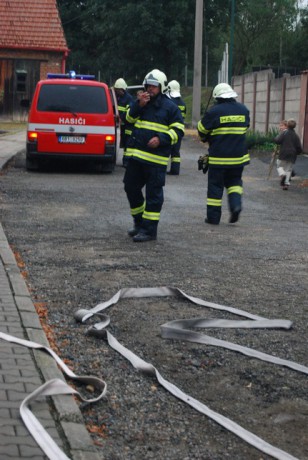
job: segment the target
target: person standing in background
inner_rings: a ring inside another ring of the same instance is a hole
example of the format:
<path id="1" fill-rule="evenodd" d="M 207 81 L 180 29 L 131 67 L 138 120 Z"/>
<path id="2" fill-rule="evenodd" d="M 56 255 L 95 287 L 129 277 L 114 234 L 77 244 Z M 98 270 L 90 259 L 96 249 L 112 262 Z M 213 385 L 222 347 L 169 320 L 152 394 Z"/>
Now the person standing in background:
<path id="1" fill-rule="evenodd" d="M 180 89 L 180 84 L 175 80 L 173 80 L 168 83 L 168 90 L 167 95 L 179 108 L 181 112 L 184 121 L 185 123 L 186 111 L 186 105 L 181 96 Z M 172 146 L 171 153 L 171 161 L 170 170 L 166 173 L 169 175 L 180 175 L 180 166 L 181 158 L 180 154 L 181 140 L 179 140 L 176 145 Z"/>
<path id="2" fill-rule="evenodd" d="M 129 107 L 133 101 L 133 97 L 128 93 L 127 88 L 127 82 L 122 78 L 120 78 L 115 81 L 114 88 L 116 96 L 119 114 L 121 122 L 120 127 L 120 147 L 124 149 L 123 157 L 122 162 L 125 168 L 127 164 L 126 157 L 126 153 L 127 141 L 132 131 L 132 127 L 126 120 L 126 114 Z"/>

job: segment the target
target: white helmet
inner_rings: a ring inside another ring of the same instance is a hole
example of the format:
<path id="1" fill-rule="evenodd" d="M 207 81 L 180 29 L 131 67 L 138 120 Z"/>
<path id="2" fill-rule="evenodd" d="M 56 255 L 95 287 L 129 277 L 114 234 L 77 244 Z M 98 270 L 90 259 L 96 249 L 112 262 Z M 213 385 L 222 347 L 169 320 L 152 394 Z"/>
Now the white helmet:
<path id="1" fill-rule="evenodd" d="M 114 88 L 119 89 L 127 90 L 125 89 L 127 89 L 127 85 L 124 79 L 122 78 L 118 78 L 120 79 L 117 79 L 114 85 Z"/>
<path id="2" fill-rule="evenodd" d="M 181 96 L 180 91 L 180 84 L 175 80 L 173 80 L 168 83 L 168 87 L 169 93 L 171 97 L 179 97 Z"/>
<path id="3" fill-rule="evenodd" d="M 161 71 L 157 69 L 154 69 L 146 75 L 143 82 L 143 86 L 149 85 L 158 86 L 160 85 L 161 89 L 162 94 L 163 93 L 167 92 L 168 88 L 167 84 L 168 84 L 166 75 Z"/>
<path id="4" fill-rule="evenodd" d="M 225 99 L 230 98 L 234 98 L 238 97 L 238 95 L 232 88 L 229 84 L 225 83 L 221 83 L 217 85 L 216 85 L 213 91 L 213 97 L 216 98 L 221 98 Z"/>

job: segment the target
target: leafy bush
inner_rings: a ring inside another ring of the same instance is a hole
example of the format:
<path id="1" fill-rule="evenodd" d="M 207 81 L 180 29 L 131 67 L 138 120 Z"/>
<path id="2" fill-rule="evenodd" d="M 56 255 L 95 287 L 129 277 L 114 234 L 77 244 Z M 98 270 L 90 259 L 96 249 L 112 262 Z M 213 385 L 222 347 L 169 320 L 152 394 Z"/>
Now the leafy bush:
<path id="1" fill-rule="evenodd" d="M 269 133 L 261 133 L 257 131 L 248 130 L 246 136 L 246 140 L 248 148 L 249 149 L 260 149 L 268 151 L 269 150 L 273 150 L 275 144 L 272 140 L 278 135 L 279 131 L 277 128 L 272 128 L 267 132 Z"/>

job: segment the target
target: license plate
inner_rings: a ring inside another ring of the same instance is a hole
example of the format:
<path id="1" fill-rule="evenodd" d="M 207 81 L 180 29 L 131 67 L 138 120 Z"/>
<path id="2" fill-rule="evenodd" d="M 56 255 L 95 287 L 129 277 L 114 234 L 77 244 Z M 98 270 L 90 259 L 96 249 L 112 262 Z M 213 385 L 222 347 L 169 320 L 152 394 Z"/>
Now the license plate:
<path id="1" fill-rule="evenodd" d="M 83 136 L 59 136 L 59 142 L 62 143 L 80 144 L 86 143 L 85 142 L 85 137 Z"/>

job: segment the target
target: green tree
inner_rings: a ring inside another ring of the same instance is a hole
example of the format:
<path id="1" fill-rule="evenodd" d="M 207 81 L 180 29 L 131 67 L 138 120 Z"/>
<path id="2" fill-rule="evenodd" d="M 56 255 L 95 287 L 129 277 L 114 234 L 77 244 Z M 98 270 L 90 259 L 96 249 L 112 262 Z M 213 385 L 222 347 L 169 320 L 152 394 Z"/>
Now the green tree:
<path id="1" fill-rule="evenodd" d="M 67 64 L 67 69 L 73 69 L 81 73 L 93 73 L 109 84 L 119 77 L 124 77 L 129 84 L 141 84 L 146 73 L 153 68 L 158 68 L 164 71 L 169 79 L 178 79 L 183 86 L 186 67 L 188 71 L 188 84 L 192 84 L 194 48 L 195 10 L 196 0 L 133 0 L 58 0 L 59 9 L 70 52 Z M 252 71 L 254 67 L 268 66 L 285 68 L 297 67 L 299 71 L 308 67 L 307 49 L 308 21 L 307 9 L 299 13 L 296 0 L 204 0 L 204 43 L 208 49 L 208 57 L 209 85 L 217 84 L 217 76 L 226 42 L 230 42 L 230 23 L 231 1 L 236 7 L 234 34 L 233 71 L 234 75 Z"/>
<path id="2" fill-rule="evenodd" d="M 282 42 L 287 33 L 293 28 L 296 22 L 297 14 L 297 0 L 260 0 L 257 2 L 254 0 L 239 0 L 236 2 L 235 39 L 235 57 L 234 74 L 239 74 L 251 71 L 253 66 L 279 66 L 282 62 Z"/>
<path id="3" fill-rule="evenodd" d="M 294 67 L 299 71 L 308 69 L 308 49 L 307 45 L 308 41 L 308 9 L 307 7 L 299 11 L 298 17 L 294 29 L 288 31 L 284 36 L 282 42 L 282 52 L 284 60 L 290 65 Z"/>
<path id="4" fill-rule="evenodd" d="M 193 30 L 191 26 L 194 20 L 194 0 L 187 0 L 152 1 L 148 0 L 139 1 L 101 0 L 88 0 L 87 2 L 58 0 L 63 25 L 71 52 L 68 62 L 69 65 L 79 65 L 81 70 L 91 68 L 96 72 L 100 71 L 102 78 L 109 82 L 121 76 L 135 84 L 141 83 L 144 76 L 151 68 L 156 67 L 166 72 L 167 76 L 178 79 L 182 78 L 186 61 L 186 56 L 192 57 Z"/>

